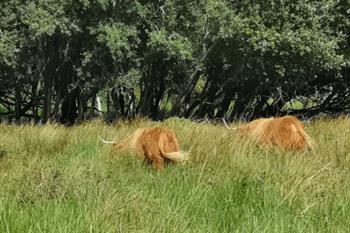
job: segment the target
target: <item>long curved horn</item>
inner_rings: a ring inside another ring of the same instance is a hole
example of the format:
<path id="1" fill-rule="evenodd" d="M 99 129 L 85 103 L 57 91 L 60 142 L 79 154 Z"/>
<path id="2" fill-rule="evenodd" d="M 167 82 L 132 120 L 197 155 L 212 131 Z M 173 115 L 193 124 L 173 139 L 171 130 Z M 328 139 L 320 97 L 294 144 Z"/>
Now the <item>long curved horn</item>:
<path id="1" fill-rule="evenodd" d="M 231 130 L 231 129 L 227 124 L 225 118 L 223 117 L 222 119 L 224 124 L 227 129 Z"/>
<path id="2" fill-rule="evenodd" d="M 232 130 L 236 130 L 239 128 L 237 127 L 232 128 L 228 126 L 225 119 L 223 118 L 222 117 L 223 122 L 227 129 Z"/>
<path id="3" fill-rule="evenodd" d="M 104 143 L 109 144 L 114 144 L 118 142 L 112 141 L 107 141 L 103 139 L 99 136 L 98 135 L 99 140 Z"/>

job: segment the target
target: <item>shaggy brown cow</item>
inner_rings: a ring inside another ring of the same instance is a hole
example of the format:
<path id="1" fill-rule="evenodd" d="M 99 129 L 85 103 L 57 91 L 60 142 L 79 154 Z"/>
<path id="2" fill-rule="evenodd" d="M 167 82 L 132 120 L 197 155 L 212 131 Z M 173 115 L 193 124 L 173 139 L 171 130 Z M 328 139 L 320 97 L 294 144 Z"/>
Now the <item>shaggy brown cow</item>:
<path id="1" fill-rule="evenodd" d="M 285 117 L 271 118 L 263 118 L 255 120 L 247 124 L 237 128 L 240 132 L 240 133 L 251 136 L 252 138 L 265 145 L 270 146 L 277 146 L 283 149 L 292 150 L 301 150 L 307 148 L 314 149 L 314 143 L 308 134 L 304 131 L 304 127 L 303 123 L 293 116 L 283 116 Z"/>
<path id="2" fill-rule="evenodd" d="M 152 128 L 142 128 L 138 129 L 133 133 L 123 140 L 119 142 L 110 142 L 100 139 L 105 143 L 112 143 L 114 151 L 126 151 L 131 152 L 136 154 L 142 158 L 147 161 L 152 162 L 153 167 L 158 170 L 164 168 L 164 162 L 168 160 L 176 162 L 183 162 L 188 160 L 188 153 L 179 150 L 179 144 L 176 138 L 175 134 L 172 130 L 165 128 L 157 127 Z"/>

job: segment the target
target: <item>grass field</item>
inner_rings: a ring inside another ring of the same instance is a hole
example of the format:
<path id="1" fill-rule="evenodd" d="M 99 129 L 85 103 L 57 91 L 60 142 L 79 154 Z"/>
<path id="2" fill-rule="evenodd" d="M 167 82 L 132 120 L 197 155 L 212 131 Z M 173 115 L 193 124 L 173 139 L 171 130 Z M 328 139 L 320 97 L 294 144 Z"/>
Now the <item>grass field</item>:
<path id="1" fill-rule="evenodd" d="M 164 122 L 154 122 L 139 120 L 132 123 L 124 122 L 109 126 L 99 122 L 93 122 L 69 128 L 57 125 L 37 126 L 18 126 L 0 125 L 0 232 L 46 232 L 198 232 L 350 232 L 350 119 L 343 118 L 334 120 L 318 120 L 306 126 L 306 131 L 314 138 L 318 145 L 316 151 L 294 153 L 258 148 L 220 125 L 201 123 L 194 123 L 186 120 L 170 119 Z M 113 155 L 110 150 L 110 145 L 103 145 L 97 139 L 98 134 L 109 140 L 122 138 L 138 127 L 156 125 L 166 126 L 174 129 L 183 150 L 191 150 L 191 160 L 183 165 L 170 165 L 160 172 L 155 171 L 138 159 L 128 154 Z"/>

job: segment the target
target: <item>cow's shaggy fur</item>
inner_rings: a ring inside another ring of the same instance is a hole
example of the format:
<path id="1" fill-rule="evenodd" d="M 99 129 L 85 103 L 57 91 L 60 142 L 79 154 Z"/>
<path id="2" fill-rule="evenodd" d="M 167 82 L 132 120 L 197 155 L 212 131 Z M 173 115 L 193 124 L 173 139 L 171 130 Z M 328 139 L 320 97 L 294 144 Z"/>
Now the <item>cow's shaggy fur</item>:
<path id="1" fill-rule="evenodd" d="M 153 128 L 140 128 L 138 129 L 122 141 L 115 143 L 113 141 L 113 149 L 116 151 L 126 151 L 134 153 L 148 162 L 151 162 L 154 168 L 158 170 L 163 168 L 166 161 L 183 162 L 188 160 L 188 153 L 186 152 L 180 151 L 179 144 L 173 131 L 167 128 L 159 127 L 155 127 Z"/>
<path id="2" fill-rule="evenodd" d="M 240 133 L 251 136 L 252 138 L 265 145 L 270 146 L 275 146 L 279 147 L 283 149 L 292 150 L 301 150 L 306 148 L 313 149 L 315 144 L 308 134 L 304 131 L 304 127 L 303 123 L 293 116 L 283 116 L 285 117 L 271 118 L 263 118 L 255 120 L 245 125 L 238 128 Z"/>

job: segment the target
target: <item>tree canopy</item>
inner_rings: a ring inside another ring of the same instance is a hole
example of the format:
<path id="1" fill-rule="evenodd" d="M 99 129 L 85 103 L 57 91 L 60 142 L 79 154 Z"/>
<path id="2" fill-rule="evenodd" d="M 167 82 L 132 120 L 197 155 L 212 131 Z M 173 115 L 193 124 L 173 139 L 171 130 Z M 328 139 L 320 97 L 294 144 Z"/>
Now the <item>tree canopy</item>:
<path id="1" fill-rule="evenodd" d="M 249 119 L 264 116 L 295 114 L 311 116 L 321 113 L 336 114 L 350 111 L 350 0 L 272 0 L 268 1 L 194 0 L 148 0 L 128 1 L 106 0 L 1 0 L 0 5 L 0 117 L 19 122 L 25 119 L 37 122 L 58 121 L 64 123 L 73 123 L 97 116 L 96 103 L 100 98 L 106 107 L 104 116 L 109 120 L 139 116 L 157 119 L 173 116 L 192 118 L 206 118 Z"/>

